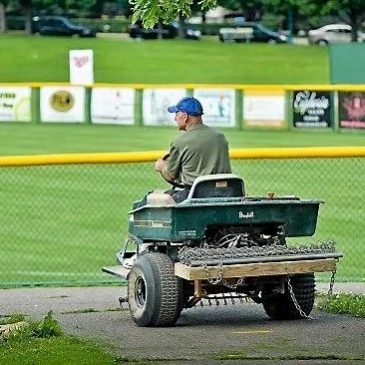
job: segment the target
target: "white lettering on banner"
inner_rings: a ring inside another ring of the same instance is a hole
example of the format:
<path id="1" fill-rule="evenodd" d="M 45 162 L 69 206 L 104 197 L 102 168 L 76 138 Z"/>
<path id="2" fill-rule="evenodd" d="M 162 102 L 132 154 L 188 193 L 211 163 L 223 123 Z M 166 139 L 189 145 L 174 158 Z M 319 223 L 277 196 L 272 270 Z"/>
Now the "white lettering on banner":
<path id="1" fill-rule="evenodd" d="M 322 109 L 322 116 L 324 113 L 323 109 L 327 109 L 329 106 L 329 99 L 324 96 L 320 97 L 321 98 L 316 98 L 316 91 L 311 92 L 307 90 L 302 92 L 297 93 L 296 97 L 294 101 L 294 107 L 295 111 L 303 115 L 310 110 L 314 113 L 319 114 L 319 110 L 314 111 L 312 110 L 318 109 Z"/>

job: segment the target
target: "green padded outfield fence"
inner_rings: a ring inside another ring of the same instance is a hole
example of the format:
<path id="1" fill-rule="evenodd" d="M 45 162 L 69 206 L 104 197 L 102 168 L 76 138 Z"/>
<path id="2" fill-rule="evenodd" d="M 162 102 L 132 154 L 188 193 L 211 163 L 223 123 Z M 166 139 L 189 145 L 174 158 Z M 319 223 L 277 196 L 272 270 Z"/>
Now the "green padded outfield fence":
<path id="1" fill-rule="evenodd" d="M 0 230 L 1 253 L 0 260 L 0 282 L 2 287 L 46 285 L 98 285 L 118 282 L 101 271 L 101 267 L 115 264 L 115 254 L 127 234 L 128 213 L 134 200 L 138 199 L 151 189 L 168 189 L 167 185 L 153 169 L 153 161 L 162 155 L 162 150 L 153 152 L 1 157 L 0 162 L 0 215 L 2 219 Z M 344 253 L 344 258 L 339 262 L 337 279 L 344 281 L 365 281 L 365 211 L 364 202 L 365 180 L 365 147 L 330 147 L 326 148 L 292 148 L 231 150 L 233 172 L 244 177 L 247 195 L 266 195 L 269 191 L 279 195 L 296 195 L 302 198 L 313 198 L 326 201 L 320 208 L 316 234 L 305 239 L 291 239 L 290 244 L 317 242 L 332 239 L 336 241 L 338 250 Z M 318 279 L 329 280 L 324 273 Z"/>

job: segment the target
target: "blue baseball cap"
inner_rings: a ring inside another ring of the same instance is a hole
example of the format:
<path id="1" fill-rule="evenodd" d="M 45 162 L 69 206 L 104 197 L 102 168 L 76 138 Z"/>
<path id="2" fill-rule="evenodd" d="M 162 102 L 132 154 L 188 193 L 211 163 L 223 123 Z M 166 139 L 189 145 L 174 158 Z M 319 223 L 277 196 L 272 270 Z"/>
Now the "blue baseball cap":
<path id="1" fill-rule="evenodd" d="M 196 98 L 192 97 L 183 97 L 175 106 L 171 106 L 167 108 L 167 111 L 171 113 L 175 113 L 179 111 L 186 113 L 189 115 L 195 116 L 199 116 L 203 115 L 203 108 L 200 102 Z"/>

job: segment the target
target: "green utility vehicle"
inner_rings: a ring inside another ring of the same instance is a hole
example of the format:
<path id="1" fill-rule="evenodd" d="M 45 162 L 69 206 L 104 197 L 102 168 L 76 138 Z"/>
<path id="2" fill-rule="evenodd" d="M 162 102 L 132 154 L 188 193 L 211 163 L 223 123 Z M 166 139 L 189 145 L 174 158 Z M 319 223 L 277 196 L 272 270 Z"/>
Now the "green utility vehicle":
<path id="1" fill-rule="evenodd" d="M 143 200 L 135 202 L 130 215 L 128 236 L 123 248 L 117 255 L 118 266 L 104 267 L 103 271 L 128 280 L 128 295 L 126 299 L 133 319 L 138 326 L 169 326 L 175 323 L 183 309 L 192 307 L 203 301 L 217 303 L 230 301 L 238 303 L 245 297 L 262 304 L 268 316 L 274 319 L 296 319 L 309 316 L 314 303 L 315 283 L 314 273 L 324 271 L 335 272 L 340 253 L 336 253 L 333 242 L 307 246 L 289 246 L 286 241 L 286 237 L 312 236 L 315 232 L 319 207 L 322 201 L 316 200 L 303 200 L 295 196 L 277 197 L 269 193 L 267 197 L 253 197 L 245 196 L 244 181 L 234 174 L 219 174 L 198 177 L 191 188 L 187 199 L 176 204 L 170 195 L 160 192 L 149 193 Z"/>

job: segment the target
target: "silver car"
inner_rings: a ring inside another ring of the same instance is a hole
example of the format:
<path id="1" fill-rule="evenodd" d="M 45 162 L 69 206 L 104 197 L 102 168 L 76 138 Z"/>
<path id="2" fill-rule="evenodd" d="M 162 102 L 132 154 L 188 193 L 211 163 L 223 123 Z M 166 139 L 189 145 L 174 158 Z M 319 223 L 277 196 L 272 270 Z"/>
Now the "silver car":
<path id="1" fill-rule="evenodd" d="M 308 40 L 310 44 L 326 45 L 336 43 L 347 43 L 351 42 L 351 33 L 352 27 L 347 24 L 329 24 L 314 30 L 310 30 L 308 33 Z M 365 33 L 361 32 L 358 32 L 358 42 L 365 42 Z"/>

